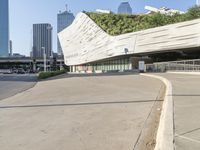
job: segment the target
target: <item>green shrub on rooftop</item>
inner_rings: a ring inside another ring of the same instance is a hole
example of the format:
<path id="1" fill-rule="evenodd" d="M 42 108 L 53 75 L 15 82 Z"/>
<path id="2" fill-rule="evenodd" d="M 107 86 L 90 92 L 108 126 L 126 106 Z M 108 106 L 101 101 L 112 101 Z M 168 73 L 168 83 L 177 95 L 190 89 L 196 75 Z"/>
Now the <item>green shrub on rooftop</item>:
<path id="1" fill-rule="evenodd" d="M 193 19 L 200 18 L 200 6 L 195 6 L 191 8 L 190 8 L 187 13 L 188 17 L 188 18 Z"/>
<path id="2" fill-rule="evenodd" d="M 193 20 L 194 19 L 200 18 L 200 7 L 198 6 L 194 6 L 187 11 L 187 13 L 183 14 L 177 14 L 179 13 L 172 15 L 173 16 L 157 13 L 149 14 L 137 15 L 117 14 L 112 14 L 114 13 L 108 14 L 103 14 L 92 12 L 86 12 L 87 15 L 93 20 L 106 32 L 111 35 L 118 35 L 127 33 L 134 32 L 157 27 L 176 23 Z"/>

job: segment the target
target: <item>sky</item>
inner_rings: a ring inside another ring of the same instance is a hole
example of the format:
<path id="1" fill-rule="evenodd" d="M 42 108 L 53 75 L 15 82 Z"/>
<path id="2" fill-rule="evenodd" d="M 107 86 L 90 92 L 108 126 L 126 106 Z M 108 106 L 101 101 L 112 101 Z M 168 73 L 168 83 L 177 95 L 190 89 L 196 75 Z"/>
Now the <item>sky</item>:
<path id="1" fill-rule="evenodd" d="M 53 27 L 53 51 L 57 53 L 57 14 L 61 9 L 61 11 L 65 10 L 65 5 L 67 4 L 69 9 L 75 15 L 79 12 L 83 10 L 88 11 L 94 11 L 97 9 L 106 9 L 114 11 L 112 12 L 117 12 L 117 9 L 120 3 L 125 0 L 9 0 L 10 6 L 10 38 L 13 42 L 13 52 L 18 53 L 29 56 L 32 45 L 32 24 L 37 23 L 50 23 Z M 134 13 L 140 13 L 145 12 L 144 7 L 147 5 L 157 7 L 163 7 L 163 6 L 184 11 L 196 4 L 196 0 L 127 0 L 130 4 Z"/>

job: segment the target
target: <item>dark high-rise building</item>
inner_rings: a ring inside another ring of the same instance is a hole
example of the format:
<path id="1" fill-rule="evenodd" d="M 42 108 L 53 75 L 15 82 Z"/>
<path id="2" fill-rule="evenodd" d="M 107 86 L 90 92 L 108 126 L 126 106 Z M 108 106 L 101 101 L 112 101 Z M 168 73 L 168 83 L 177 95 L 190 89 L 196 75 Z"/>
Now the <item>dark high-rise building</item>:
<path id="1" fill-rule="evenodd" d="M 8 56 L 9 46 L 9 0 L 0 0 L 0 57 L 4 57 Z"/>
<path id="2" fill-rule="evenodd" d="M 71 25 L 75 18 L 73 14 L 74 13 L 70 13 L 66 8 L 66 11 L 62 12 L 60 11 L 57 15 L 57 33 L 61 32 L 62 30 Z M 57 50 L 59 55 L 62 55 L 62 50 L 59 39 L 57 41 Z"/>
<path id="3" fill-rule="evenodd" d="M 132 9 L 129 3 L 127 2 L 122 2 L 118 8 L 118 14 L 132 14 Z"/>
<path id="4" fill-rule="evenodd" d="M 44 49 L 45 51 L 47 58 L 49 58 L 52 54 L 52 28 L 51 24 L 46 23 L 44 24 L 33 24 L 33 42 L 32 57 L 37 58 L 42 58 L 44 55 Z"/>

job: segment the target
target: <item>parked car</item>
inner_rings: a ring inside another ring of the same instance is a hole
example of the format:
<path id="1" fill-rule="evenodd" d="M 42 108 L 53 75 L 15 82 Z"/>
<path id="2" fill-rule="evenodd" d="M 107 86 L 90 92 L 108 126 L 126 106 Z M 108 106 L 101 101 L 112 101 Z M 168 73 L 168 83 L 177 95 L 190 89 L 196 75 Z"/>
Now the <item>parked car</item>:
<path id="1" fill-rule="evenodd" d="M 11 69 L 0 69 L 0 73 L 5 74 L 12 74 L 12 73 Z"/>
<path id="2" fill-rule="evenodd" d="M 13 73 L 17 73 L 19 71 L 17 69 L 13 69 L 12 71 Z"/>
<path id="3" fill-rule="evenodd" d="M 17 72 L 17 74 L 25 74 L 25 73 L 24 69 L 20 68 L 19 68 Z"/>

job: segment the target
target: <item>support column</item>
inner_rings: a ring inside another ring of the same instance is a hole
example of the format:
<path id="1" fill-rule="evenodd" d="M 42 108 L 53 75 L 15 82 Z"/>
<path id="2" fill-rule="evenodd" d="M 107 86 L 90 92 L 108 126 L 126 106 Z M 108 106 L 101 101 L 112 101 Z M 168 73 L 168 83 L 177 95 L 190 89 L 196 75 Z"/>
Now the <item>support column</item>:
<path id="1" fill-rule="evenodd" d="M 76 68 L 75 70 L 75 66 L 72 66 L 72 72 L 75 72 Z"/>
<path id="2" fill-rule="evenodd" d="M 73 70 L 73 66 L 70 66 L 70 71 L 72 74 Z"/>
<path id="3" fill-rule="evenodd" d="M 133 64 L 132 66 L 133 61 L 132 63 L 132 58 L 129 58 L 129 70 L 133 70 Z"/>

